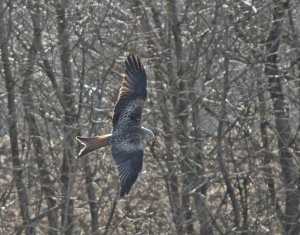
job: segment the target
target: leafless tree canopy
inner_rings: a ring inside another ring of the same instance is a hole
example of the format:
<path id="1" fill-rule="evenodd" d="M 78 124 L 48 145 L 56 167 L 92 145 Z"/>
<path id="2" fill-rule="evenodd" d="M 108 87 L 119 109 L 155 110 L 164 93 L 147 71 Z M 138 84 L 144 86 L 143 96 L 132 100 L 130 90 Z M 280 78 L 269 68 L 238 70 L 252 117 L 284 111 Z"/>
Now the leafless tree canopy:
<path id="1" fill-rule="evenodd" d="M 0 0 L 0 230 L 0 234 L 37 234 L 60 235 L 83 234 L 105 235 L 110 234 L 198 234 L 203 235 L 218 234 L 273 234 L 300 235 L 300 2 L 296 0 L 174 0 L 156 1 L 126 0 L 44 0 L 38 1 Z M 91 136 L 110 132 L 112 111 L 117 97 L 124 70 L 124 60 L 130 52 L 140 57 L 148 76 L 148 99 L 143 116 L 143 125 L 153 130 L 156 136 L 156 142 L 144 142 L 145 154 L 143 171 L 130 193 L 124 200 L 119 198 L 119 180 L 109 147 L 77 160 L 76 156 L 81 146 L 75 140 L 76 135 Z"/>

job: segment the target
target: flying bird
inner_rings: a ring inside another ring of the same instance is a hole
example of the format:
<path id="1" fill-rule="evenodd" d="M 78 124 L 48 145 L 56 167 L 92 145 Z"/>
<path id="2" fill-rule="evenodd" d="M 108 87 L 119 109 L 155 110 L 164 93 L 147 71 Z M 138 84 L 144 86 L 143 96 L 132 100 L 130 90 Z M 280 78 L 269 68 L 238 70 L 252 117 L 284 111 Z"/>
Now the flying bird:
<path id="1" fill-rule="evenodd" d="M 83 156 L 97 149 L 110 145 L 113 158 L 117 168 L 120 179 L 121 187 L 120 197 L 123 197 L 128 194 L 142 169 L 144 152 L 141 143 L 142 140 L 155 138 L 153 132 L 141 125 L 141 120 L 144 104 L 147 98 L 147 77 L 144 69 L 138 57 L 130 54 L 125 62 L 125 75 L 119 92 L 118 99 L 115 105 L 112 120 L 112 132 L 109 134 L 92 137 L 75 137 L 84 146 L 78 154 L 78 158 Z"/>

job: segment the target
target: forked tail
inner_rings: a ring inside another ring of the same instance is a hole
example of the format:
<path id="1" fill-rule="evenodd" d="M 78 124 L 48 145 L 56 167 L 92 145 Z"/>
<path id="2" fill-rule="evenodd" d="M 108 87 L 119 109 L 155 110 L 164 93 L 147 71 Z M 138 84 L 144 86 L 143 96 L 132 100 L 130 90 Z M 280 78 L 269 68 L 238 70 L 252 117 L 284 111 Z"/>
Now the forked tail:
<path id="1" fill-rule="evenodd" d="M 77 157 L 78 158 L 83 156 L 97 149 L 110 145 L 109 141 L 111 136 L 111 134 L 108 134 L 99 136 L 91 137 L 85 137 L 77 136 L 76 138 L 80 143 L 84 145 L 84 146 L 79 153 Z"/>

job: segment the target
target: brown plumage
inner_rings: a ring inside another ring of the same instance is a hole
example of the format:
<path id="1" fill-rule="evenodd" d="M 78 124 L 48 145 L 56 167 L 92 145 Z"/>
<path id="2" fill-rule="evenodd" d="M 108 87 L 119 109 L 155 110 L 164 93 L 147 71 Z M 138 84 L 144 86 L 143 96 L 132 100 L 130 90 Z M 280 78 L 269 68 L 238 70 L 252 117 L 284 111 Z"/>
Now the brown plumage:
<path id="1" fill-rule="evenodd" d="M 125 62 L 126 74 L 123 79 L 122 85 L 120 89 L 118 99 L 115 105 L 112 121 L 113 129 L 111 134 L 93 137 L 77 137 L 78 141 L 85 145 L 78 155 L 80 157 L 92 151 L 110 144 L 114 161 L 116 163 L 120 178 L 121 186 L 120 196 L 123 197 L 128 194 L 142 169 L 143 161 L 143 149 L 141 145 L 141 140 L 146 139 L 154 138 L 153 132 L 141 126 L 141 118 L 143 109 L 147 96 L 147 77 L 144 69 L 139 59 L 132 55 L 127 57 Z"/>
<path id="2" fill-rule="evenodd" d="M 77 157 L 79 157 L 78 158 L 87 154 L 93 151 L 106 146 L 110 145 L 109 141 L 111 136 L 111 134 L 108 134 L 99 136 L 91 137 L 81 137 L 77 136 L 76 138 L 80 143 L 84 145 L 84 146 L 79 153 Z"/>

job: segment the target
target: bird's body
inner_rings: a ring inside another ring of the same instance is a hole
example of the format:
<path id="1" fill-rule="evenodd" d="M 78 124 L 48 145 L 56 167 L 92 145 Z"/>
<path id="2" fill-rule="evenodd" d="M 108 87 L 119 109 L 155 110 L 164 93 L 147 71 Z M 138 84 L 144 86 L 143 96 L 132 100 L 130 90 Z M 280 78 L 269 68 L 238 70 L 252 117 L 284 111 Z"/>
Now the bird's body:
<path id="1" fill-rule="evenodd" d="M 86 146 L 79 153 L 78 158 L 98 148 L 106 146 L 110 144 L 113 157 L 119 173 L 121 184 L 121 191 L 120 196 L 123 197 L 128 194 L 142 169 L 144 151 L 141 142 L 144 139 L 154 138 L 153 132 L 141 126 L 141 118 L 144 105 L 147 98 L 147 77 L 144 69 L 140 62 L 140 60 L 132 55 L 133 56 L 128 56 L 125 62 L 126 71 L 126 75 L 123 79 L 118 98 L 114 110 L 112 121 L 112 133 L 107 135 L 92 137 L 77 137 L 77 140 Z"/>

